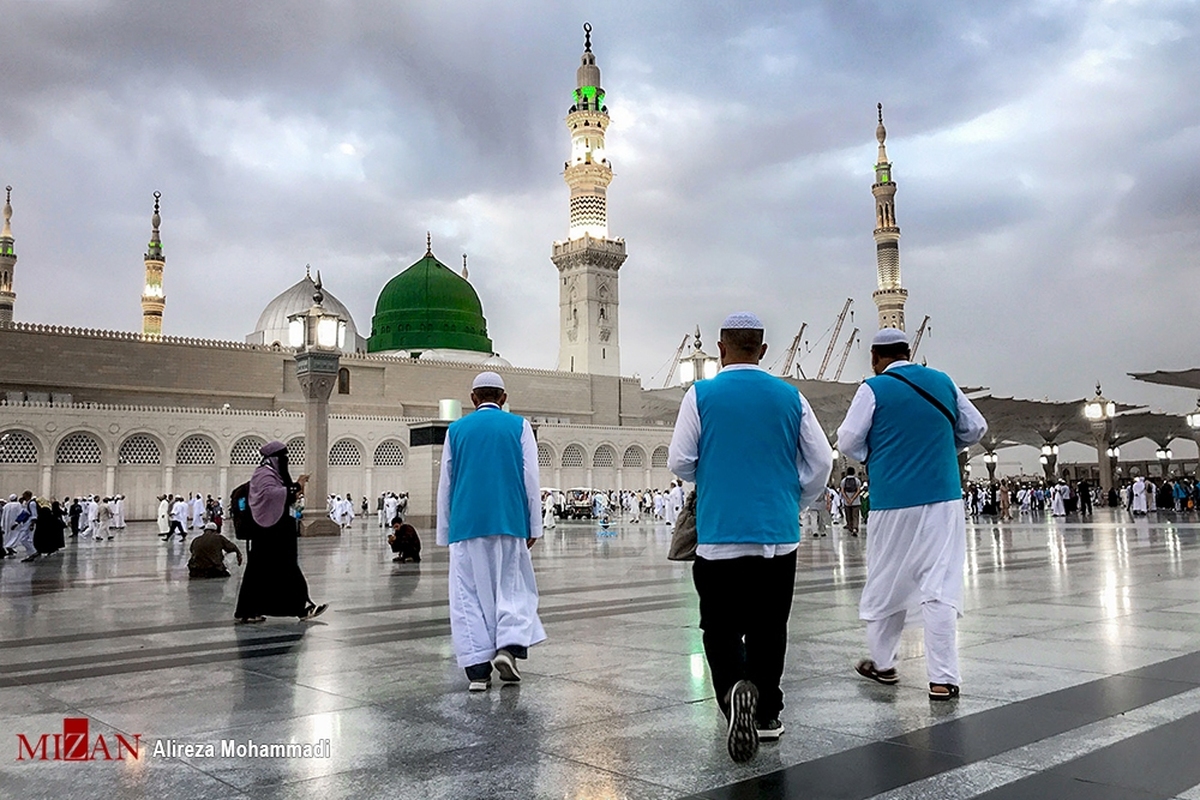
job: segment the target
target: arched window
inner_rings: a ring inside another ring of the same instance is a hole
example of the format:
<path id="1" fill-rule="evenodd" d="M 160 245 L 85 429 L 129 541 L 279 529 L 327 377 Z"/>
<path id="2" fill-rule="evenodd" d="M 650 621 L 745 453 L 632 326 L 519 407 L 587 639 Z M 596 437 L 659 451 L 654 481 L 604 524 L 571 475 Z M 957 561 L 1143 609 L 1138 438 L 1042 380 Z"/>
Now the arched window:
<path id="1" fill-rule="evenodd" d="M 641 448 L 634 446 L 630 446 L 624 452 L 621 465 L 625 468 L 640 468 L 644 466 L 645 460 L 645 455 Z"/>
<path id="2" fill-rule="evenodd" d="M 615 449 L 608 445 L 601 445 L 596 451 L 593 457 L 593 468 L 611 468 L 615 465 L 616 455 Z"/>
<path id="3" fill-rule="evenodd" d="M 585 453 L 582 447 L 577 444 L 571 444 L 564 449 L 562 459 L 562 467 L 567 468 L 574 468 L 583 467 L 585 459 Z"/>
<path id="4" fill-rule="evenodd" d="M 177 448 L 176 461 L 177 465 L 212 465 L 216 464 L 215 449 L 212 443 L 208 438 L 198 435 L 193 435 L 183 440 Z"/>
<path id="5" fill-rule="evenodd" d="M 360 466 L 362 462 L 362 452 L 354 441 L 347 439 L 337 441 L 329 450 L 329 466 Z"/>
<path id="6" fill-rule="evenodd" d="M 350 373 L 348 368 L 343 367 L 338 370 L 338 394 L 350 395 Z"/>
<path id="7" fill-rule="evenodd" d="M 374 454 L 374 466 L 379 467 L 403 467 L 405 464 L 405 456 L 403 446 L 399 441 L 393 440 L 385 440 L 376 447 Z"/>
<path id="8" fill-rule="evenodd" d="M 652 452 L 651 464 L 652 468 L 667 468 L 668 464 L 668 448 L 665 446 L 659 446 Z"/>
<path id="9" fill-rule="evenodd" d="M 538 459 L 539 467 L 544 468 L 552 468 L 554 463 L 553 452 L 549 445 L 542 443 L 538 443 Z"/>
<path id="10" fill-rule="evenodd" d="M 126 439 L 120 446 L 117 459 L 120 464 L 140 465 L 156 465 L 161 464 L 161 454 L 157 442 L 150 436 L 143 434 L 134 434 Z"/>
<path id="11" fill-rule="evenodd" d="M 291 438 L 286 442 L 288 453 L 289 465 L 300 465 L 304 463 L 306 455 L 306 450 L 305 439 L 301 436 Z"/>
<path id="12" fill-rule="evenodd" d="M 28 435 L 20 431 L 8 431 L 0 435 L 0 463 L 9 464 L 36 464 L 38 460 L 38 451 L 35 441 Z"/>
<path id="13" fill-rule="evenodd" d="M 60 464 L 99 464 L 103 463 L 102 449 L 98 441 L 90 434 L 83 432 L 78 432 L 66 436 L 59 444 L 56 450 L 55 461 Z"/>
<path id="14" fill-rule="evenodd" d="M 232 446 L 230 457 L 230 464 L 237 466 L 257 466 L 261 460 L 260 448 L 266 443 L 262 438 L 255 436 L 249 436 L 241 438 Z"/>

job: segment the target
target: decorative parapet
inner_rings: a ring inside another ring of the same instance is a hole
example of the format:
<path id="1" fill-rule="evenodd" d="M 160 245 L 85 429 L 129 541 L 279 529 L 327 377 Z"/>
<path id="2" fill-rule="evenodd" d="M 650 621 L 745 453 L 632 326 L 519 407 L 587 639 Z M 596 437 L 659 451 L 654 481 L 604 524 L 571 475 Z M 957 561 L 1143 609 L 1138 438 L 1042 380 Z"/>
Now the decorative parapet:
<path id="1" fill-rule="evenodd" d="M 243 342 L 187 337 L 148 335 L 140 332 L 88 329 L 65 326 L 18 322 L 0 322 L 0 330 L 12 330 L 20 332 L 82 337 L 93 339 L 131 341 L 156 344 L 165 344 L 233 350 L 288 353 L 294 352 L 294 348 L 269 345 L 250 344 Z"/>

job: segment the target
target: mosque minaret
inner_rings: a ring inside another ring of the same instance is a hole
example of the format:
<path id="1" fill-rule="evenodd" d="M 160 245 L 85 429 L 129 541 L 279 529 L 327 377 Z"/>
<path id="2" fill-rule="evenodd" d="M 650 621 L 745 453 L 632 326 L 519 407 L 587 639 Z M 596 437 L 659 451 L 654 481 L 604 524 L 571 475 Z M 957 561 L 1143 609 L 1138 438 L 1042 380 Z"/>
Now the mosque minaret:
<path id="1" fill-rule="evenodd" d="M 143 313 L 142 334 L 148 337 L 160 337 L 162 333 L 162 320 L 166 299 L 163 289 L 163 274 L 165 263 L 159 229 L 161 222 L 159 207 L 160 191 L 154 193 L 155 200 L 152 221 L 152 235 L 144 258 L 145 268 L 145 284 L 141 302 Z"/>
<path id="2" fill-rule="evenodd" d="M 12 322 L 16 294 L 13 288 L 16 258 L 11 227 L 12 208 L 11 203 L 11 186 L 6 186 L 6 202 L 3 209 L 3 227 L 0 231 L 0 323 Z"/>
<path id="3" fill-rule="evenodd" d="M 877 251 L 877 268 L 878 288 L 872 295 L 878 309 L 880 329 L 886 327 L 905 329 L 904 308 L 908 292 L 902 287 L 899 251 L 900 230 L 896 222 L 894 201 L 896 185 L 892 178 L 892 166 L 888 159 L 885 146 L 886 130 L 883 123 L 882 104 L 878 104 L 879 121 L 876 133 L 879 145 L 872 192 L 875 198 L 876 220 L 874 235 Z"/>
<path id="4" fill-rule="evenodd" d="M 564 178 L 570 189 L 570 223 L 568 240 L 553 244 L 552 260 L 560 274 L 560 347 L 558 369 L 562 371 L 620 376 L 618 321 L 618 272 L 626 257 L 625 240 L 609 238 L 606 204 L 606 190 L 614 175 L 604 149 L 605 134 L 609 121 L 600 71 L 590 47 L 591 24 L 585 24 L 585 47 L 577 73 L 577 86 L 566 122 L 571 135 L 572 147 L 570 159 L 565 164 Z"/>

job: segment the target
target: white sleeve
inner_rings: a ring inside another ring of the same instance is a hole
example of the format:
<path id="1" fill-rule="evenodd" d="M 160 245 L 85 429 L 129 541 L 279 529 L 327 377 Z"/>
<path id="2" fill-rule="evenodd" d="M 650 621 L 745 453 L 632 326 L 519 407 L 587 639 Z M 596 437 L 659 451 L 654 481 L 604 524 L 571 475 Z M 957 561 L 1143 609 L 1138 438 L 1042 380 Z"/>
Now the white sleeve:
<path id="1" fill-rule="evenodd" d="M 442 451 L 440 473 L 437 494 L 436 543 L 440 546 L 449 546 L 449 540 L 451 460 L 452 461 L 450 438 L 448 432 Z"/>
<path id="2" fill-rule="evenodd" d="M 980 442 L 987 431 L 988 425 L 985 419 L 969 399 L 965 396 L 961 390 L 955 386 L 958 416 L 954 431 L 957 449 L 961 449 Z"/>
<path id="3" fill-rule="evenodd" d="M 798 476 L 802 491 L 800 505 L 801 509 L 807 508 L 823 496 L 833 463 L 832 450 L 827 438 L 806 398 L 801 393 L 802 416 L 796 460 Z"/>
<path id="4" fill-rule="evenodd" d="M 538 463 L 538 453 L 536 440 L 529 422 L 524 420 L 521 440 L 523 456 L 523 469 L 529 521 L 529 535 L 531 539 L 540 538 L 543 534 L 542 521 L 542 506 L 540 494 L 540 473 Z"/>
<path id="5" fill-rule="evenodd" d="M 682 401 L 675 425 L 668 456 L 668 469 L 684 481 L 695 482 L 699 454 L 700 422 L 694 386 L 687 391 Z"/>
<path id="6" fill-rule="evenodd" d="M 837 444 L 841 453 L 860 463 L 866 463 L 869 456 L 867 438 L 872 424 L 875 407 L 875 397 L 873 391 L 865 381 L 857 391 L 847 412 L 846 416 L 837 433 Z"/>

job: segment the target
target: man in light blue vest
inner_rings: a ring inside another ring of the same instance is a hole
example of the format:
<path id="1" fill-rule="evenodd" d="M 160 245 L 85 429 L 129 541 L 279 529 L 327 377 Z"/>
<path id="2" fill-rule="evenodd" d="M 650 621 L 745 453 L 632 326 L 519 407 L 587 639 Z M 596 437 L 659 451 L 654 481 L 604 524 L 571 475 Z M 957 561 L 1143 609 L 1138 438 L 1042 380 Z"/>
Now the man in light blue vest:
<path id="1" fill-rule="evenodd" d="M 728 721 L 727 750 L 735 762 L 747 761 L 756 754 L 760 740 L 777 740 L 783 731 L 781 679 L 787 642 L 787 625 L 793 597 L 801 509 L 822 498 L 832 465 L 832 449 L 807 401 L 794 386 L 758 367 L 766 352 L 763 325 L 754 314 L 737 313 L 723 321 L 718 345 L 723 369 L 715 378 L 694 383 L 683 399 L 669 451 L 668 467 L 682 479 L 696 483 L 697 548 L 693 576 L 700 603 L 700 625 L 717 701 Z"/>
<path id="2" fill-rule="evenodd" d="M 471 692 L 487 691 L 494 667 L 504 685 L 522 680 L 515 661 L 526 658 L 529 647 L 547 638 L 537 613 L 538 593 L 529 550 L 542 535 L 541 503 L 536 441 L 528 421 L 501 409 L 507 400 L 503 378 L 493 372 L 483 372 L 473 380 L 471 399 L 476 411 L 450 425 L 443 448 L 437 499 L 437 543 L 450 549 L 449 584 L 451 635 L 459 666 L 465 669 Z"/>
<path id="3" fill-rule="evenodd" d="M 867 465 L 870 477 L 870 512 L 867 548 L 867 578 L 860 604 L 860 617 L 867 622 L 869 658 L 859 662 L 855 671 L 871 680 L 891 686 L 900 680 L 895 666 L 906 615 L 918 609 L 923 622 L 930 700 L 950 700 L 960 695 L 955 626 L 962 611 L 962 584 L 966 534 L 958 451 L 981 440 L 987 429 L 986 421 L 946 374 L 910 362 L 909 344 L 903 331 L 886 327 L 878 332 L 872 342 L 871 357 L 874 376 L 861 385 L 838 432 L 838 446 L 843 453 Z"/>

